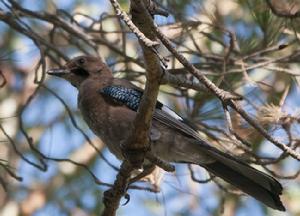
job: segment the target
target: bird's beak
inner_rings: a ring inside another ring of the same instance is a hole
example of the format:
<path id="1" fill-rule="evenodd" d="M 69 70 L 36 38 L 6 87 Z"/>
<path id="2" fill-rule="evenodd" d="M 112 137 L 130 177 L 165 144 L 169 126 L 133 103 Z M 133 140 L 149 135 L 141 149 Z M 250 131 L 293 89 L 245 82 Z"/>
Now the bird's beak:
<path id="1" fill-rule="evenodd" d="M 52 68 L 54 69 L 49 69 L 47 72 L 47 74 L 57 76 L 62 76 L 70 73 L 70 70 L 65 68 Z"/>

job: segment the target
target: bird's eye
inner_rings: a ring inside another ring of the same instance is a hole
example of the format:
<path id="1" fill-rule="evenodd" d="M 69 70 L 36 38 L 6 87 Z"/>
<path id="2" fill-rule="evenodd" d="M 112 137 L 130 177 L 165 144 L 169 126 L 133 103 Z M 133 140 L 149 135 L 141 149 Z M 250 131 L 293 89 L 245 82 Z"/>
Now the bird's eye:
<path id="1" fill-rule="evenodd" d="M 82 65 L 85 63 L 85 59 L 84 58 L 80 58 L 78 61 L 79 64 Z"/>

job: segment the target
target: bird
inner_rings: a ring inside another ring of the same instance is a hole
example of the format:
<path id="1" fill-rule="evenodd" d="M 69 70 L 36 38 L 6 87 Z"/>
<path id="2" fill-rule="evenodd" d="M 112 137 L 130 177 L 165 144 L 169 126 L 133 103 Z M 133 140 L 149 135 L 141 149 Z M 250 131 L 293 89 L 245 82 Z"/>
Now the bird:
<path id="1" fill-rule="evenodd" d="M 281 201 L 280 196 L 283 190 L 282 185 L 274 178 L 254 168 L 241 160 L 226 152 L 221 151 L 203 139 L 193 126 L 191 125 L 175 112 L 160 102 L 158 100 L 153 116 L 149 135 L 151 146 L 151 153 L 163 160 L 170 163 L 180 163 L 195 164 L 204 168 L 212 174 L 220 178 L 261 202 L 267 206 L 280 211 L 285 211 L 285 207 Z M 124 160 L 121 145 L 129 136 L 143 94 L 143 90 L 139 88 L 126 79 L 115 78 L 111 70 L 99 57 L 91 56 L 79 56 L 72 59 L 63 66 L 59 68 L 54 68 L 47 71 L 48 74 L 62 78 L 78 89 L 78 107 L 85 121 L 89 127 L 107 146 L 110 151 L 120 160 Z"/>

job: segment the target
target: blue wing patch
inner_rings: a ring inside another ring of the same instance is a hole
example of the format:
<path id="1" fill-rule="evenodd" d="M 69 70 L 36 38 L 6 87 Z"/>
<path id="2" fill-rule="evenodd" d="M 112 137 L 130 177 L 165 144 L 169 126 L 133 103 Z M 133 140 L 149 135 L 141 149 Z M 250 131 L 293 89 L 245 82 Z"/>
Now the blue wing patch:
<path id="1" fill-rule="evenodd" d="M 138 108 L 143 94 L 143 92 L 135 89 L 128 88 L 121 86 L 108 86 L 100 90 L 100 93 L 113 99 L 115 102 L 123 104 L 134 111 L 137 111 Z M 163 111 L 174 118 L 180 121 L 184 121 L 183 118 L 179 116 L 179 115 L 169 108 L 161 103 L 161 102 L 157 101 L 156 108 L 161 110 Z"/>
<path id="2" fill-rule="evenodd" d="M 139 107 L 140 101 L 142 97 L 142 92 L 137 90 L 128 88 L 121 86 L 108 86 L 100 90 L 100 93 L 104 95 L 108 96 L 117 102 L 121 103 L 125 105 L 129 108 L 135 111 L 137 111 L 138 107 Z"/>
<path id="3" fill-rule="evenodd" d="M 119 104 L 125 105 L 130 109 L 134 111 L 137 111 L 143 94 L 143 92 L 139 90 L 135 89 L 128 88 L 123 86 L 108 86 L 104 88 L 99 90 L 98 92 L 114 101 Z M 165 123 L 167 120 L 165 119 L 175 119 L 187 125 L 192 128 L 196 131 L 198 129 L 193 124 L 185 119 L 184 119 L 175 112 L 166 106 L 161 103 L 162 102 L 157 101 L 156 108 L 164 112 L 160 115 L 162 115 Z M 174 121 L 169 121 L 169 124 L 174 124 Z M 189 136 L 192 132 L 186 132 L 186 130 L 184 130 Z"/>

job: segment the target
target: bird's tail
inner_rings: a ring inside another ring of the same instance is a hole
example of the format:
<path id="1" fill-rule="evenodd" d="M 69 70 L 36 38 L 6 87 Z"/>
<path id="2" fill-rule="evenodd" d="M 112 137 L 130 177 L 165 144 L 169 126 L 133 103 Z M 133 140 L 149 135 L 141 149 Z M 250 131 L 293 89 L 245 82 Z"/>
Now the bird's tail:
<path id="1" fill-rule="evenodd" d="M 285 211 L 285 208 L 282 203 L 279 196 L 282 194 L 282 186 L 277 180 L 270 176 L 262 172 L 257 170 L 243 162 L 210 146 L 199 144 L 194 147 L 202 153 L 204 153 L 212 159 L 213 159 L 211 163 L 200 164 L 195 161 L 192 163 L 198 164 L 206 169 L 213 174 L 221 178 L 227 182 L 233 185 L 242 191 L 246 193 L 270 207 L 281 211 Z"/>

